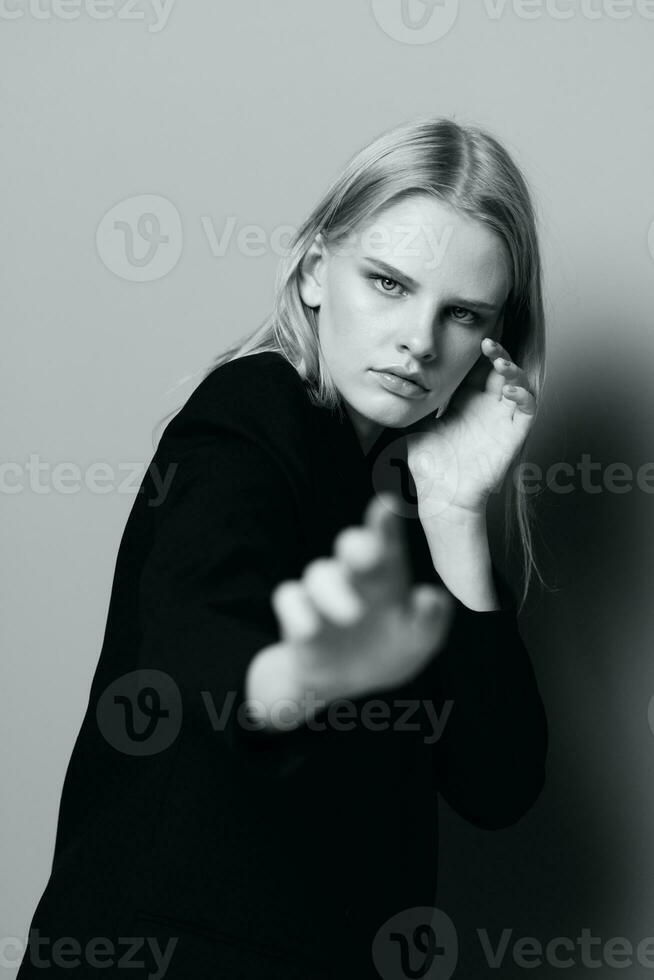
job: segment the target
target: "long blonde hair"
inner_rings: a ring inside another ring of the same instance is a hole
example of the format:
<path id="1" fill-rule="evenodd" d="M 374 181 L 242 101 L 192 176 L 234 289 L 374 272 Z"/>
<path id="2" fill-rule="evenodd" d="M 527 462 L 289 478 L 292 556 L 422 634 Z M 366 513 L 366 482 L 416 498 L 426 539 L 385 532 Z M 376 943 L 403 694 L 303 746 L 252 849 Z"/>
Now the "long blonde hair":
<path id="1" fill-rule="evenodd" d="M 319 346 L 317 312 L 303 303 L 299 288 L 302 260 L 319 232 L 328 245 L 355 230 L 384 207 L 410 194 L 430 195 L 486 224 L 500 237 L 508 252 L 513 283 L 504 308 L 502 342 L 515 362 L 525 370 L 538 403 L 545 379 L 545 321 L 542 293 L 542 269 L 533 204 L 526 182 L 507 151 L 494 137 L 476 127 L 464 126 L 446 118 L 418 117 L 386 131 L 353 156 L 296 233 L 278 265 L 273 310 L 256 330 L 217 356 L 203 377 L 224 363 L 240 356 L 273 350 L 287 358 L 304 380 L 308 394 L 313 403 L 342 411 L 340 395 L 330 377 Z M 531 527 L 531 500 L 510 480 L 505 499 L 505 549 L 510 550 L 515 517 L 519 532 L 523 565 L 522 609 L 534 571 L 543 583 L 534 558 Z M 526 454 L 526 442 L 516 459 L 519 473 Z"/>

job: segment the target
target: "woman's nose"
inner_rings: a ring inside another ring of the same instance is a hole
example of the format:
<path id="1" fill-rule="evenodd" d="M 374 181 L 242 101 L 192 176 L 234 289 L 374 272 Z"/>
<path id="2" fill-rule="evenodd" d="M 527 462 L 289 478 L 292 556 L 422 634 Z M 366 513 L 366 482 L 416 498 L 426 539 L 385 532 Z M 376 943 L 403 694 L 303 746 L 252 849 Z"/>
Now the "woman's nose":
<path id="1" fill-rule="evenodd" d="M 436 346 L 437 340 L 433 325 L 428 328 L 420 329 L 406 334 L 398 343 L 398 350 L 409 353 L 414 357 L 422 361 L 432 361 L 436 356 Z"/>

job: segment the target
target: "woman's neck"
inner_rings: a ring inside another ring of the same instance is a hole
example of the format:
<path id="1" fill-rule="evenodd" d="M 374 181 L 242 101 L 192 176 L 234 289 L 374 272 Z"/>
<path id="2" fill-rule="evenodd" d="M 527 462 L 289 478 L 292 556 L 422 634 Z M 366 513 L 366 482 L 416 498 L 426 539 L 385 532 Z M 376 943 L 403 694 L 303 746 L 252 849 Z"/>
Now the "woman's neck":
<path id="1" fill-rule="evenodd" d="M 362 415 L 343 399 L 345 408 L 351 421 L 364 455 L 367 455 L 372 447 L 378 439 L 384 427 Z"/>

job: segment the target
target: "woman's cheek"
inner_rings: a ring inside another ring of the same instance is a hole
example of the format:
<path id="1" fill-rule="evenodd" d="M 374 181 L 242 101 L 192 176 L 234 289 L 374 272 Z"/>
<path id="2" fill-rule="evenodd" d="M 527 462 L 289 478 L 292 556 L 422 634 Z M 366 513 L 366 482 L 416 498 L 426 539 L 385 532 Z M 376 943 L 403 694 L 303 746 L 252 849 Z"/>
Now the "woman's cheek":
<path id="1" fill-rule="evenodd" d="M 331 310 L 334 323 L 339 332 L 350 331 L 367 315 L 368 311 L 366 304 L 366 299 L 357 288 L 350 281 L 345 281 L 334 290 L 330 291 L 331 295 Z"/>
<path id="2" fill-rule="evenodd" d="M 367 345 L 374 340 L 378 340 L 383 333 L 387 320 L 385 313 L 373 299 L 360 291 L 357 291 L 346 298 L 342 297 L 339 301 L 338 314 L 338 322 L 342 328 L 342 332 L 346 332 L 350 342 L 354 342 L 358 347 Z"/>

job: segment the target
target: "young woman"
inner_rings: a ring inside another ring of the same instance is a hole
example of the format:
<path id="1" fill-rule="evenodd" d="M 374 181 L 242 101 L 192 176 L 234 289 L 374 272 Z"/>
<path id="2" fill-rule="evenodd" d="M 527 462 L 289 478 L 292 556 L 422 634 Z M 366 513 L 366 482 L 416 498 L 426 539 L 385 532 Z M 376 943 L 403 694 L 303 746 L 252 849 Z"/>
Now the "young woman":
<path id="1" fill-rule="evenodd" d="M 513 161 L 493 137 L 445 119 L 417 119 L 383 134 L 353 158 L 303 225 L 281 265 L 275 311 L 257 332 L 218 360 L 165 430 L 126 524 L 117 559 L 105 636 L 84 719 L 65 778 L 51 876 L 37 908 L 19 979 L 55 974 L 153 977 L 332 978 L 426 975 L 425 948 L 414 928 L 417 918 L 425 929 L 437 896 L 438 792 L 466 819 L 482 828 L 503 828 L 517 821 L 537 799 L 544 781 L 548 728 L 532 665 L 518 632 L 516 600 L 489 555 L 486 504 L 524 451 L 543 379 L 544 333 L 539 252 L 530 195 Z M 509 486 L 506 530 L 519 529 L 525 557 L 524 599 L 533 565 L 525 498 Z"/>

